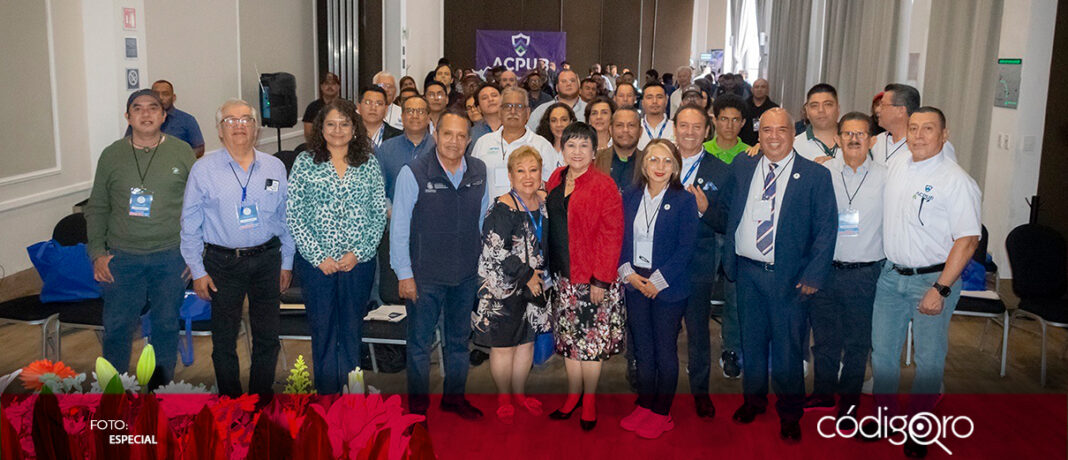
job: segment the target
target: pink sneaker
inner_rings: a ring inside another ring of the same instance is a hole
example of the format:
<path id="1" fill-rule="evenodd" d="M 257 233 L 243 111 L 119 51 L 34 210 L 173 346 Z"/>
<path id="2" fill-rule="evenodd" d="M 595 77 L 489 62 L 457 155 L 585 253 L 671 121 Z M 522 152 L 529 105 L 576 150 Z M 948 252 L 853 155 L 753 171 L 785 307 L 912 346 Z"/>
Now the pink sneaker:
<path id="1" fill-rule="evenodd" d="M 636 430 L 636 434 L 640 437 L 647 439 L 657 439 L 665 432 L 674 428 L 674 424 L 670 415 L 661 415 L 650 412 L 651 415 L 645 419 L 643 424 Z"/>
<path id="2" fill-rule="evenodd" d="M 649 410 L 638 405 L 633 412 L 627 416 L 623 417 L 620 422 L 620 426 L 625 430 L 632 432 L 638 429 L 638 427 L 642 425 L 648 416 L 653 415 L 653 413 Z"/>

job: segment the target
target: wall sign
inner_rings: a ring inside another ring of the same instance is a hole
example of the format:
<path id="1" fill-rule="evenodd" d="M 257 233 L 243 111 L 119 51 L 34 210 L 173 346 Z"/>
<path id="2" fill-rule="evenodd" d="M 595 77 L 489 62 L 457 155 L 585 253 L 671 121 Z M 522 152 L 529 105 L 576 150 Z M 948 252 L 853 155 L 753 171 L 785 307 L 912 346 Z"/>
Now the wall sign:
<path id="1" fill-rule="evenodd" d="M 1019 93 L 1021 78 L 1022 59 L 1016 58 L 998 59 L 998 80 L 995 86 L 994 106 L 1014 109 L 1018 109 Z"/>
<path id="2" fill-rule="evenodd" d="M 136 59 L 138 56 L 137 37 L 124 37 L 125 51 L 125 57 L 128 59 Z"/>
<path id="3" fill-rule="evenodd" d="M 136 90 L 140 88 L 139 71 L 137 68 L 127 68 L 125 73 L 126 79 L 126 86 L 127 90 Z"/>
<path id="4" fill-rule="evenodd" d="M 127 8 L 123 7 L 123 26 L 124 30 L 136 30 L 137 26 L 136 15 L 136 8 Z"/>

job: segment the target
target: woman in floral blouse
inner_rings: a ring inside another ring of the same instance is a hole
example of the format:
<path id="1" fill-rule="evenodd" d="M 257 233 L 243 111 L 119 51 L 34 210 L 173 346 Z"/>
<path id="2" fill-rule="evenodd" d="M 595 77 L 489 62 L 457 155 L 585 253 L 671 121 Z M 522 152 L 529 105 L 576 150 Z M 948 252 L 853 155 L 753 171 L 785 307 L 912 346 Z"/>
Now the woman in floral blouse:
<path id="1" fill-rule="evenodd" d="M 353 103 L 339 98 L 326 105 L 315 118 L 312 136 L 307 151 L 301 153 L 296 160 L 289 181 L 287 221 L 299 252 L 293 267 L 301 282 L 311 335 L 315 386 L 320 394 L 339 393 L 347 380 L 347 373 L 360 365 L 362 326 L 374 278 L 376 250 L 383 234 L 386 220 L 386 205 L 383 179 L 369 138 Z"/>
<path id="2" fill-rule="evenodd" d="M 550 331 L 549 312 L 544 292 L 546 272 L 544 239 L 547 217 L 539 191 L 541 187 L 542 157 L 533 147 L 523 146 L 511 153 L 507 162 L 511 191 L 497 198 L 483 222 L 482 245 L 478 269 L 481 282 L 478 305 L 472 316 L 473 341 L 479 345 L 490 347 L 490 370 L 499 390 L 497 416 L 503 422 L 510 425 L 514 419 L 513 394 L 518 403 L 533 415 L 541 415 L 542 407 L 540 401 L 525 396 L 525 382 L 532 364 L 534 340 L 538 334 Z"/>

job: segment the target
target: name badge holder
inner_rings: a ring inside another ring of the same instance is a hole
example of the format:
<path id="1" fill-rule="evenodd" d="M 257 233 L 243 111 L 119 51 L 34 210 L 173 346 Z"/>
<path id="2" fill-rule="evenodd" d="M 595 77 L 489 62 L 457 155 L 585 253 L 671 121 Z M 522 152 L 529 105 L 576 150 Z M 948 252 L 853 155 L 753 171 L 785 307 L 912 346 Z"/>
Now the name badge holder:
<path id="1" fill-rule="evenodd" d="M 142 187 L 131 187 L 130 191 L 129 208 L 128 212 L 130 216 L 139 217 L 150 217 L 152 203 L 153 201 L 153 193 L 150 191 Z"/>
<path id="2" fill-rule="evenodd" d="M 652 269 L 653 245 L 653 240 L 649 236 L 655 222 L 661 206 L 657 206 L 651 217 L 648 212 L 652 204 L 647 201 L 643 193 L 642 202 L 643 214 L 645 215 L 646 231 L 642 236 L 635 235 L 634 252 L 635 250 L 633 266 L 645 269 Z"/>
<path id="3" fill-rule="evenodd" d="M 258 227 L 260 223 L 258 216 L 258 206 L 255 204 L 237 204 L 237 217 L 240 230 L 246 230 Z"/>
<path id="4" fill-rule="evenodd" d="M 753 213 L 753 220 L 758 221 L 767 221 L 772 219 L 773 205 L 772 200 L 760 200 L 755 202 Z"/>
<path id="5" fill-rule="evenodd" d="M 859 211 L 855 209 L 849 209 L 839 214 L 838 219 L 838 237 L 855 237 L 859 236 Z"/>

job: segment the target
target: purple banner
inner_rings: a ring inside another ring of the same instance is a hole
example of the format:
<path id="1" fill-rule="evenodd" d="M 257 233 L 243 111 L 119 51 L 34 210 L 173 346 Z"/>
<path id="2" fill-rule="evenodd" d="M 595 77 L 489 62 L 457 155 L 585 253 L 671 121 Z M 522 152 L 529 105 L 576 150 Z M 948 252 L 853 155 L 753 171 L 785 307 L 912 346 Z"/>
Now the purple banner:
<path id="1" fill-rule="evenodd" d="M 521 75 L 536 67 L 537 61 L 554 62 L 559 64 L 566 59 L 566 32 L 530 31 L 490 30 L 476 30 L 476 47 L 475 66 L 477 71 L 484 71 L 495 66 L 502 65 Z"/>

